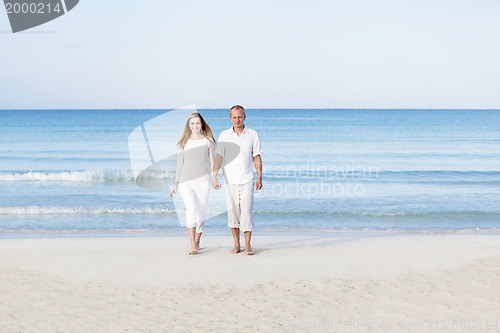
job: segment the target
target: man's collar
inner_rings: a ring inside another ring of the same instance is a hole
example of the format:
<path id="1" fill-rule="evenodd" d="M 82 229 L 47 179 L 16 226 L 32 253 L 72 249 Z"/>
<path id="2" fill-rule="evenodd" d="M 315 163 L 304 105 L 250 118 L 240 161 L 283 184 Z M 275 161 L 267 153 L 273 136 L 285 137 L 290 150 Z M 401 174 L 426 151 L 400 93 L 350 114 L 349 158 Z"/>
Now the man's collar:
<path id="1" fill-rule="evenodd" d="M 236 133 L 234 129 L 234 125 L 233 125 L 230 130 L 231 130 L 231 133 Z M 246 127 L 244 124 L 243 131 L 240 133 L 245 133 L 246 131 Z"/>

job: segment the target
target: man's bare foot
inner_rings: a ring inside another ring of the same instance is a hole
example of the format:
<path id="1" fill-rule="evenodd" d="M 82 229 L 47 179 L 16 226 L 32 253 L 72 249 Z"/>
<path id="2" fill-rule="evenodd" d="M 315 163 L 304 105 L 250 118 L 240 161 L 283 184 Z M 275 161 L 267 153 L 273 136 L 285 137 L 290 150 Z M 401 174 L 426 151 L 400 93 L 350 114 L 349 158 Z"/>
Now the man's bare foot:
<path id="1" fill-rule="evenodd" d="M 198 249 L 194 249 L 193 251 L 192 249 L 190 253 L 189 251 L 189 255 L 196 255 L 198 253 Z"/>
<path id="2" fill-rule="evenodd" d="M 241 252 L 241 250 L 239 246 L 235 246 L 231 251 L 232 254 L 236 254 L 240 252 Z"/>
<path id="3" fill-rule="evenodd" d="M 246 248 L 245 247 L 245 251 L 246 255 L 253 255 L 254 253 L 250 247 Z"/>

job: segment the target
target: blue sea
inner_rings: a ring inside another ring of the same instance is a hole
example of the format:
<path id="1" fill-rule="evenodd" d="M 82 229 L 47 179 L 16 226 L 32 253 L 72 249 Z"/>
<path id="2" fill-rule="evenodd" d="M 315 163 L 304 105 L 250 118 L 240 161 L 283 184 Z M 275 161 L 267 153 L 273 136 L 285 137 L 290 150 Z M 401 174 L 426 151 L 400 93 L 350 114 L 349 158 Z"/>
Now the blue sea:
<path id="1" fill-rule="evenodd" d="M 448 232 L 471 231 L 498 232 L 500 228 L 500 110 L 366 110 L 260 109 L 247 111 L 246 125 L 259 133 L 263 148 L 264 188 L 255 194 L 255 231 L 320 232 Z M 0 110 L 0 236 L 89 235 L 154 235 L 186 232 L 180 226 L 174 203 L 168 194 L 168 187 L 150 189 L 137 186 L 129 155 L 128 137 L 133 130 L 148 120 L 164 114 L 170 110 Z M 199 110 L 211 126 L 216 136 L 231 125 L 227 110 Z M 228 232 L 224 213 L 211 211 L 215 216 L 207 221 L 206 233 Z"/>

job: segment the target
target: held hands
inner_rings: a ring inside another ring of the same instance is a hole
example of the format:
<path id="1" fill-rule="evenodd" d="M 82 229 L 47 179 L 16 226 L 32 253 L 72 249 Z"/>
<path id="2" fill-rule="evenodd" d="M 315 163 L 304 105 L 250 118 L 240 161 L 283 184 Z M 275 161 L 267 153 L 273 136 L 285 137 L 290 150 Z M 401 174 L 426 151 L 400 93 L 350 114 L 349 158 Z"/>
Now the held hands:
<path id="1" fill-rule="evenodd" d="M 213 178 L 212 182 L 212 186 L 215 190 L 219 190 L 222 186 L 221 185 L 217 179 L 218 178 Z"/>

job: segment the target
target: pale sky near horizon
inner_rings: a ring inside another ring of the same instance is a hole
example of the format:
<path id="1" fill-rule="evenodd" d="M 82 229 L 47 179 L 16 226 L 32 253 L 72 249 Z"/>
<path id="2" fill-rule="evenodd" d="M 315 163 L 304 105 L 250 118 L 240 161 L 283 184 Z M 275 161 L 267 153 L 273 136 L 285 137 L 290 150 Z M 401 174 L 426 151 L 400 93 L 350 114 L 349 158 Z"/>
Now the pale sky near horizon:
<path id="1" fill-rule="evenodd" d="M 82 0 L 74 9 L 62 17 L 24 32 L 12 34 L 6 11 L 0 8 L 0 109 L 121 108 L 175 108 L 195 103 L 199 108 L 226 108 L 234 104 L 241 104 L 248 108 L 467 108 L 500 109 L 500 2 L 492 0 L 405 0 L 298 1 L 294 0 L 168 1 L 153 0 L 141 2 L 129 0 Z"/>

